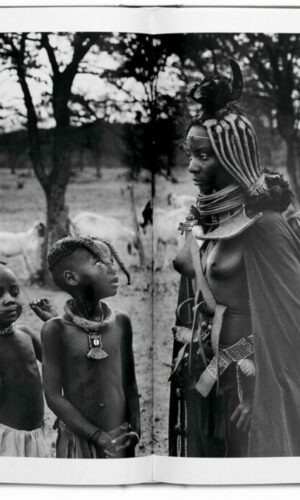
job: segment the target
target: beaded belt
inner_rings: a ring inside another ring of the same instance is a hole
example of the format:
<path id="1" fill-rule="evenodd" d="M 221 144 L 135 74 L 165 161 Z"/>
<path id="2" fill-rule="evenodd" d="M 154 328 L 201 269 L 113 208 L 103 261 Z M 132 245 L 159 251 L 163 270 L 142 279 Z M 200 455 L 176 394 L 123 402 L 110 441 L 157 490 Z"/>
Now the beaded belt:
<path id="1" fill-rule="evenodd" d="M 253 335 L 250 335 L 246 338 L 242 338 L 237 342 L 230 346 L 219 349 L 218 355 L 215 354 L 210 362 L 206 367 L 204 371 L 201 375 L 194 388 L 204 397 L 205 397 L 209 394 L 217 380 L 232 363 L 237 363 L 242 360 L 248 358 L 254 354 L 253 341 Z M 201 334 L 202 339 L 203 342 L 203 338 Z"/>

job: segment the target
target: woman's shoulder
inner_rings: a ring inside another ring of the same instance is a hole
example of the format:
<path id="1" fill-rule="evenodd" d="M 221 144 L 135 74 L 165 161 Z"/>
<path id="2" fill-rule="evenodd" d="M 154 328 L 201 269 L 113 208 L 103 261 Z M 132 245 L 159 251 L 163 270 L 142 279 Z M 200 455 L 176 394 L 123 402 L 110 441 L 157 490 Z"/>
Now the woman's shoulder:
<path id="1" fill-rule="evenodd" d="M 245 232 L 244 239 L 246 247 L 258 248 L 260 252 L 264 252 L 264 249 L 270 252 L 279 254 L 291 251 L 300 258 L 300 247 L 299 245 L 300 241 L 293 229 L 291 228 L 283 214 L 279 212 L 271 210 L 267 210 L 263 212 L 261 217 Z"/>
<path id="2" fill-rule="evenodd" d="M 282 213 L 269 209 L 262 212 L 260 216 L 250 229 L 254 231 L 258 229 L 262 229 L 265 231 L 272 231 L 275 229 L 281 229 L 289 227 L 285 218 Z"/>

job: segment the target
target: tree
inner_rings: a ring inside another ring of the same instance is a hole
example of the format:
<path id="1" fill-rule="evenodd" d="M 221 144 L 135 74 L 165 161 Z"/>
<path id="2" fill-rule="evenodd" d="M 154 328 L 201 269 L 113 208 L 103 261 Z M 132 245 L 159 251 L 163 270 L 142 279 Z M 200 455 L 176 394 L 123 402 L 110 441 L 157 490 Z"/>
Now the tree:
<path id="1" fill-rule="evenodd" d="M 268 115 L 271 122 L 271 126 L 277 129 L 286 145 L 287 157 L 286 161 L 287 169 L 299 205 L 300 202 L 300 176 L 298 150 L 300 99 L 299 93 L 300 75 L 300 36 L 288 34 L 193 34 L 185 36 L 185 50 L 181 52 L 181 61 L 184 73 L 191 80 L 197 75 L 197 71 L 208 76 L 213 73 L 227 71 L 229 59 L 233 57 L 240 63 L 244 76 L 245 87 L 244 102 L 254 104 L 255 113 L 259 115 Z"/>
<path id="2" fill-rule="evenodd" d="M 58 50 L 51 41 L 50 33 L 32 34 L 24 33 L 0 34 L 2 67 L 9 69 L 10 74 L 15 73 L 22 90 L 26 113 L 26 123 L 28 134 L 31 161 L 36 176 L 45 193 L 47 210 L 47 226 L 45 250 L 45 258 L 48 249 L 56 240 L 68 234 L 68 213 L 65 201 L 66 190 L 70 174 L 69 148 L 70 130 L 70 111 L 69 104 L 72 94 L 72 87 L 81 62 L 90 49 L 98 41 L 99 33 L 79 33 L 69 34 L 68 38 L 71 48 L 71 59 L 66 64 L 62 61 Z M 41 144 L 39 126 L 39 111 L 33 97 L 29 82 L 35 70 L 41 69 L 37 62 L 37 50 L 44 50 L 51 70 L 52 91 L 50 97 L 54 122 L 51 165 L 45 165 Z"/>
<path id="3" fill-rule="evenodd" d="M 173 163 L 174 143 L 176 135 L 174 127 L 175 116 L 179 116 L 179 108 L 180 102 L 178 90 L 181 84 L 180 71 L 177 67 L 177 57 L 175 53 L 174 36 L 155 37 L 146 35 L 127 34 L 115 40 L 114 46 L 120 60 L 119 68 L 107 71 L 103 74 L 123 95 L 123 108 L 126 113 L 131 112 L 131 120 L 139 126 L 131 128 L 125 140 L 132 151 L 132 168 L 134 177 L 138 174 L 141 167 L 148 169 L 153 177 L 152 187 L 154 196 L 154 176 L 161 168 L 162 163 L 161 157 L 166 157 L 168 165 Z"/>

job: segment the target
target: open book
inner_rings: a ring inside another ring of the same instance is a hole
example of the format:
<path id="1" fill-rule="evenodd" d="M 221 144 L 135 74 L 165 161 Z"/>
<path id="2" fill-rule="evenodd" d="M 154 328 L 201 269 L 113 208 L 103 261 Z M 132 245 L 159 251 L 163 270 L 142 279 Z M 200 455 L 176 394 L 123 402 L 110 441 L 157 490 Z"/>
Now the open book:
<path id="1" fill-rule="evenodd" d="M 99 7 L 0 8 L 1 163 L 0 288 L 0 482 L 71 484 L 119 484 L 157 482 L 196 484 L 299 482 L 299 322 L 299 219 L 295 208 L 289 208 L 289 189 L 280 175 L 289 176 L 297 207 L 300 197 L 298 154 L 299 114 L 300 9 L 282 8 L 135 8 Z"/>

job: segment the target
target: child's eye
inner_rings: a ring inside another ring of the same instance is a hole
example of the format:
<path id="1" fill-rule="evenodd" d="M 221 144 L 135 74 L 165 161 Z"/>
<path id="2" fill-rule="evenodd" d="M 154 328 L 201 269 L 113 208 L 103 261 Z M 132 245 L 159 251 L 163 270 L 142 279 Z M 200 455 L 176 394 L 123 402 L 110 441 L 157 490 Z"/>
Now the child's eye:
<path id="1" fill-rule="evenodd" d="M 201 160 L 206 161 L 208 159 L 208 155 L 203 153 L 202 153 L 198 155 L 200 159 Z"/>

